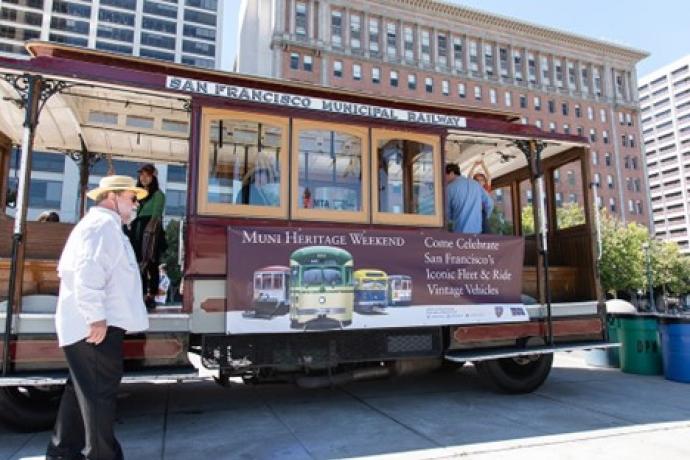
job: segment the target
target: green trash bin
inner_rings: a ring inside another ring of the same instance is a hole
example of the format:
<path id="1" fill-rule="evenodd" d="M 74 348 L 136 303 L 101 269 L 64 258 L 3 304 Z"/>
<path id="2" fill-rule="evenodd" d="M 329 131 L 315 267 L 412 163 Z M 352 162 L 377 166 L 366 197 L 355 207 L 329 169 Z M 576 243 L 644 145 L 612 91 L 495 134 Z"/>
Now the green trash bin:
<path id="1" fill-rule="evenodd" d="M 658 322 L 656 317 L 648 315 L 625 315 L 620 317 L 620 332 L 621 347 L 620 358 L 621 370 L 626 373 L 650 375 L 657 375 L 662 373 L 662 356 L 658 333 Z"/>

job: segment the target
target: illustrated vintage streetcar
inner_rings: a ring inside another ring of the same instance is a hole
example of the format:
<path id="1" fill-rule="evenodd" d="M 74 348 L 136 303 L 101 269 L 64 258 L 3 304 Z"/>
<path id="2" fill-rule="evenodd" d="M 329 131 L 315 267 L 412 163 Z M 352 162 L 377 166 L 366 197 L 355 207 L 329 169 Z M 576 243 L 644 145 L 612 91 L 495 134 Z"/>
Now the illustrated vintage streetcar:
<path id="1" fill-rule="evenodd" d="M 180 257 L 185 277 L 181 304 L 149 313 L 151 329 L 125 338 L 125 381 L 197 378 L 197 365 L 216 370 L 220 383 L 236 375 L 258 382 L 289 378 L 309 387 L 329 384 L 329 375 L 340 381 L 395 374 L 412 367 L 471 361 L 487 382 L 505 392 L 531 392 L 547 379 L 554 351 L 603 346 L 606 340 L 605 305 L 596 275 L 596 232 L 593 187 L 581 190 L 580 220 L 560 221 L 553 187 L 562 169 L 578 170 L 589 185 L 589 143 L 582 137 L 551 133 L 520 123 L 517 114 L 411 99 L 388 97 L 203 69 L 41 42 L 29 42 L 30 60 L 0 59 L 0 275 L 2 375 L 0 379 L 0 417 L 22 429 L 38 429 L 50 426 L 67 367 L 55 337 L 54 311 L 58 285 L 56 263 L 73 223 L 29 222 L 26 217 L 33 151 L 70 156 L 79 167 L 80 191 L 74 207 L 83 215 L 91 169 L 97 157 L 186 167 L 187 185 Z M 493 234 L 469 235 L 448 233 L 444 211 L 444 163 L 453 162 L 466 172 L 480 159 L 491 176 L 495 209 L 488 222 Z M 7 191 L 16 180 L 16 203 L 8 208 Z M 385 307 L 385 314 L 366 314 L 360 307 Z M 10 167 L 10 156 L 19 151 L 17 166 Z"/>

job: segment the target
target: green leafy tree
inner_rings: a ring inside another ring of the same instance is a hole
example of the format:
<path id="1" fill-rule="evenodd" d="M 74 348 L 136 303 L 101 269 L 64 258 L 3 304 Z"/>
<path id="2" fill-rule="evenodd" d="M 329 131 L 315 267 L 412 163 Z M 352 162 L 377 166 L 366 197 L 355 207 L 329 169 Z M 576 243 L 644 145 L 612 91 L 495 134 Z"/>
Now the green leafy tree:
<path id="1" fill-rule="evenodd" d="M 604 212 L 600 215 L 601 221 L 602 255 L 599 267 L 599 271 L 602 288 L 607 292 L 615 294 L 621 291 L 630 291 L 646 287 L 645 266 L 643 244 L 649 241 L 647 228 L 635 223 L 624 225 Z"/>
<path id="2" fill-rule="evenodd" d="M 535 233 L 534 217 L 532 204 L 523 207 L 521 211 L 521 217 L 522 235 L 530 235 Z"/>
<path id="3" fill-rule="evenodd" d="M 585 224 L 586 221 L 583 207 L 576 203 L 565 203 L 564 205 L 556 209 L 556 215 L 558 226 L 558 228 L 563 229 Z"/>
<path id="4" fill-rule="evenodd" d="M 171 219 L 165 229 L 165 235 L 167 244 L 167 248 L 162 258 L 162 263 L 165 263 L 168 275 L 171 281 L 171 289 L 178 287 L 181 279 L 181 269 L 178 263 L 179 247 L 179 234 L 180 224 L 179 220 Z M 177 292 L 176 289 L 172 292 Z"/>
<path id="5" fill-rule="evenodd" d="M 654 288 L 662 290 L 665 293 L 682 294 L 687 292 L 690 286 L 688 282 L 690 279 L 690 262 L 687 257 L 683 256 L 677 243 L 672 241 L 662 241 L 654 240 L 650 246 L 650 255 L 652 268 Z"/>
<path id="6" fill-rule="evenodd" d="M 490 234 L 507 235 L 513 235 L 513 222 L 507 220 L 505 214 L 502 210 L 497 207 L 494 207 L 491 214 L 487 220 L 487 224 L 488 228 Z"/>

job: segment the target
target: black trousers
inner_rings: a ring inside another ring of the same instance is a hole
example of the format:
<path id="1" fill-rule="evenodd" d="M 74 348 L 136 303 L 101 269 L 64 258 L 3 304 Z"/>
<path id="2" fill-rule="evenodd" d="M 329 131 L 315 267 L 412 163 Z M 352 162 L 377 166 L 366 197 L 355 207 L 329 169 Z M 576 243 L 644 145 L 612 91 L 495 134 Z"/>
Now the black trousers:
<path id="1" fill-rule="evenodd" d="M 114 425 L 116 413 L 116 398 L 123 372 L 123 344 L 124 330 L 116 327 L 108 327 L 105 339 L 97 346 L 83 340 L 63 348 L 69 368 L 69 374 L 58 412 L 55 428 L 46 452 L 47 459 L 59 459 L 118 460 L 123 459 L 121 447 L 114 434 Z"/>

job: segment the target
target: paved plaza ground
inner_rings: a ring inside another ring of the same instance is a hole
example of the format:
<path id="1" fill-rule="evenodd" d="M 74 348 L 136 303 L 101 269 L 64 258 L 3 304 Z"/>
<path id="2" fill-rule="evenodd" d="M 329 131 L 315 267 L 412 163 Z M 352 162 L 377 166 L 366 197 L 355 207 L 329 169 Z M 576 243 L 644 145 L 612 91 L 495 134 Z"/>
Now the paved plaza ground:
<path id="1" fill-rule="evenodd" d="M 533 394 L 517 396 L 499 395 L 484 387 L 469 364 L 456 374 L 436 373 L 418 377 L 361 382 L 334 389 L 306 390 L 284 384 L 222 388 L 211 382 L 127 385 L 121 389 L 117 430 L 127 460 L 174 459 L 325 459 L 348 458 L 417 459 L 463 458 L 476 459 L 636 459 L 641 458 L 690 459 L 690 385 L 671 382 L 660 376 L 639 376 L 588 367 L 580 353 L 556 355 L 554 370 L 544 386 Z M 0 459 L 41 459 L 50 433 L 17 434 L 0 427 Z"/>

